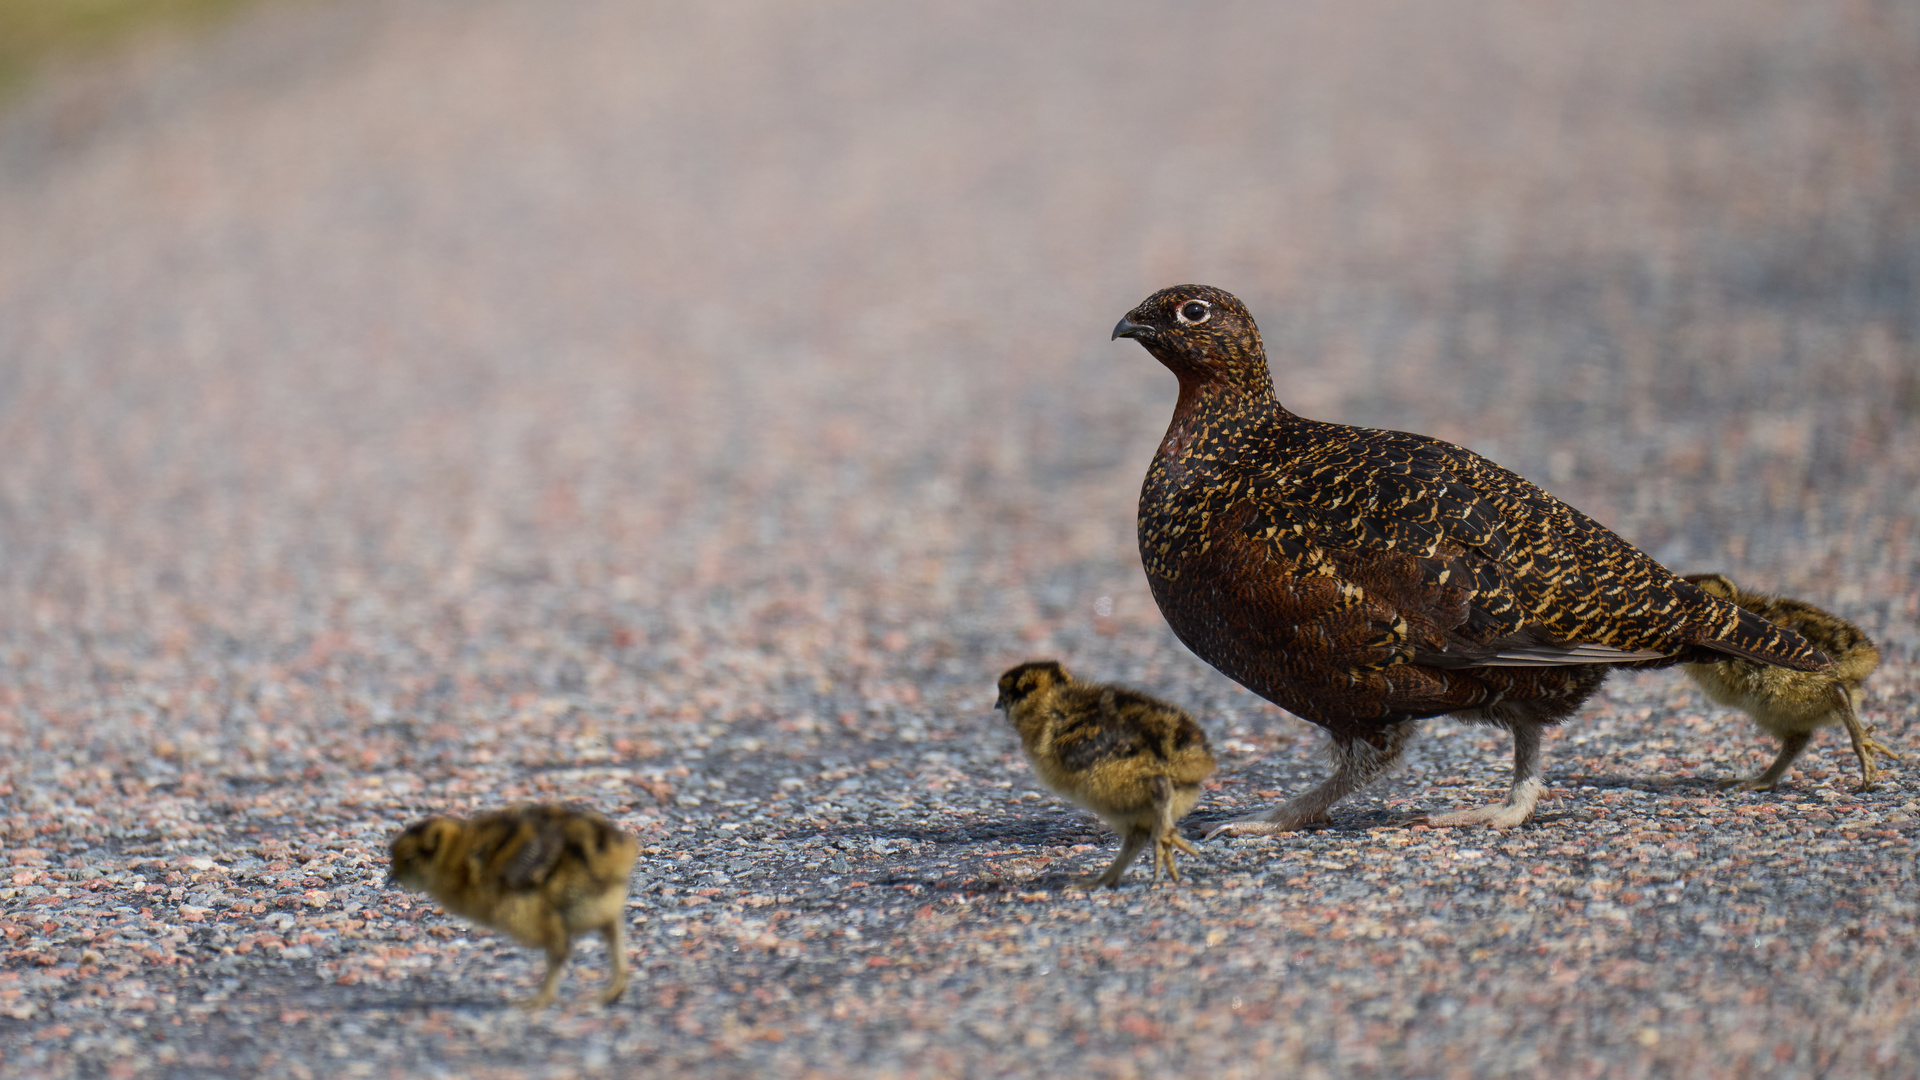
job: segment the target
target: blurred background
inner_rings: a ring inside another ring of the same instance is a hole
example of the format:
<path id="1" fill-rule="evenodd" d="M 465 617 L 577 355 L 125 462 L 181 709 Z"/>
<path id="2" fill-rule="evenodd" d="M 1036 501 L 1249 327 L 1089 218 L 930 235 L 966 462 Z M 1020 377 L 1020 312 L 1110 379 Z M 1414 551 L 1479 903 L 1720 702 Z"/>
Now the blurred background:
<path id="1" fill-rule="evenodd" d="M 915 7 L 881 3 L 312 0 L 170 17 L 166 30 L 43 31 L 0 111 L 0 712 L 11 744 L 95 759 L 196 762 L 244 772 L 459 757 L 466 742 L 525 735 L 528 700 L 573 699 L 579 745 L 715 739 L 744 723 L 863 737 L 985 730 L 995 673 L 1048 651 L 1233 712 L 1264 709 L 1195 662 L 1160 627 L 1133 551 L 1133 499 L 1173 400 L 1174 381 L 1138 347 L 1106 338 L 1116 317 L 1157 287 L 1196 280 L 1238 292 L 1262 323 L 1283 401 L 1312 417 L 1417 430 L 1467 444 L 1544 484 L 1680 570 L 1718 570 L 1838 608 L 1884 640 L 1889 657 L 1872 710 L 1911 714 L 1920 518 L 1920 8 L 1900 2 L 1057 3 Z M 526 755 L 572 754 L 543 733 Z"/>
<path id="2" fill-rule="evenodd" d="M 1920 736 L 1920 6 L 1903 0 L 1464 0 L 920 5 L 792 0 L 0 0 L 0 848 L 0 1068 L 117 1076 L 199 1067 L 242 1074 L 584 1075 L 686 1062 L 688 1074 L 980 1074 L 1897 1076 L 1914 1055 L 1913 762 Z M 1873 794 L 1853 796 L 1846 739 L 1823 733 L 1778 794 L 1722 796 L 1710 781 L 1762 767 L 1771 742 L 1671 671 L 1616 677 L 1546 749 L 1547 782 L 1572 795 L 1505 837 L 1383 828 L 1414 811 L 1487 802 L 1507 769 L 1504 736 L 1437 721 L 1398 775 L 1343 803 L 1335 829 L 1207 847 L 1185 891 L 1039 892 L 1111 840 L 1087 816 L 1039 793 L 992 703 L 998 672 L 1039 655 L 1176 700 L 1206 723 L 1223 766 L 1190 828 L 1276 799 L 1320 774 L 1319 732 L 1242 692 L 1175 643 L 1149 597 L 1134 546 L 1135 496 L 1176 394 L 1173 377 L 1110 327 L 1150 291 L 1188 281 L 1235 291 L 1261 322 L 1282 400 L 1308 417 L 1421 431 L 1466 444 L 1535 479 L 1681 571 L 1722 571 L 1854 618 L 1883 646 L 1862 713 L 1907 758 Z M 514 1021 L 494 1009 L 532 960 L 381 888 L 385 844 L 408 818 L 525 798 L 584 800 L 643 835 L 631 1004 L 608 1014 Z"/>

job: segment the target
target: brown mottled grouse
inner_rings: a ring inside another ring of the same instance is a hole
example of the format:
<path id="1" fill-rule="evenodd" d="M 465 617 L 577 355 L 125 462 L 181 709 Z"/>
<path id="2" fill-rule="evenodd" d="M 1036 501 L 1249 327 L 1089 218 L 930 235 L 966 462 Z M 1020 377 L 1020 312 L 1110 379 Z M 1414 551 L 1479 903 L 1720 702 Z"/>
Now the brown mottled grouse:
<path id="1" fill-rule="evenodd" d="M 1180 380 L 1176 411 L 1144 482 L 1137 525 L 1140 550 L 1153 594 L 1172 629 L 1196 653 L 1244 687 L 1330 731 L 1336 767 L 1331 778 L 1269 812 L 1215 830 L 1271 834 L 1324 818 L 1331 804 L 1377 777 L 1397 760 L 1418 719 L 1444 714 L 1506 727 L 1514 735 L 1514 776 L 1507 800 L 1494 806 L 1433 817 L 1434 824 L 1515 827 L 1529 818 L 1542 790 L 1537 774 L 1541 730 L 1573 713 L 1615 663 L 1657 666 L 1733 655 L 1805 671 L 1825 670 L 1829 661 L 1798 636 L 1682 580 L 1607 529 L 1510 471 L 1461 447 L 1414 434 L 1360 428 L 1299 418 L 1278 403 L 1256 324 L 1236 297 L 1209 286 L 1185 285 L 1158 291 L 1121 319 L 1112 336 L 1137 340 Z"/>
<path id="2" fill-rule="evenodd" d="M 1798 672 L 1737 657 L 1721 657 L 1710 663 L 1687 663 L 1684 670 L 1714 701 L 1746 711 L 1760 727 L 1782 741 L 1776 760 L 1758 777 L 1722 782 L 1722 786 L 1742 790 L 1772 790 L 1807 745 L 1815 729 L 1836 723 L 1844 725 L 1860 764 L 1863 791 L 1876 784 L 1875 755 L 1900 756 L 1875 740 L 1857 717 L 1865 680 L 1878 665 L 1879 652 L 1869 637 L 1852 623 L 1812 605 L 1797 600 L 1744 591 L 1722 574 L 1686 575 L 1685 579 L 1712 595 L 1727 600 L 1798 633 L 1834 659 L 1831 672 Z"/>
<path id="3" fill-rule="evenodd" d="M 997 703 L 1020 736 L 1024 751 L 1039 781 L 1066 798 L 1099 814 L 1123 838 L 1120 853 L 1103 873 L 1074 881 L 1081 888 L 1117 887 L 1126 870 L 1143 847 L 1152 844 L 1155 880 L 1163 867 L 1174 884 L 1179 882 L 1173 848 L 1197 854 L 1174 827 L 1199 799 L 1200 784 L 1216 765 L 1203 729 L 1183 710 L 1130 689 L 1078 682 L 1056 661 L 1036 661 L 1017 666 L 1001 676 Z"/>

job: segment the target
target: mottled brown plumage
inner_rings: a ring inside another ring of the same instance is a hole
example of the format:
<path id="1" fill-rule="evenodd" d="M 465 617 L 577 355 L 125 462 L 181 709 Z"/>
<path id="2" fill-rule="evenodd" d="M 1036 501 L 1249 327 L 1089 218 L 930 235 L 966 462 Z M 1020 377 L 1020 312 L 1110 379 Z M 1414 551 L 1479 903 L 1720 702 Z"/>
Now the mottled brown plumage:
<path id="1" fill-rule="evenodd" d="M 463 819 L 434 816 L 411 825 L 392 842 L 390 881 L 433 896 L 452 913 L 505 933 L 523 945 L 544 949 L 548 968 L 539 992 L 522 1006 L 532 1011 L 551 1003 L 574 936 L 599 931 L 609 950 L 610 976 L 597 1000 L 604 1005 L 620 997 L 628 981 L 624 943 L 625 907 L 629 876 L 638 854 L 635 840 L 599 814 L 552 805 L 525 805 Z"/>
<path id="2" fill-rule="evenodd" d="M 1039 780 L 1060 795 L 1099 814 L 1122 838 L 1122 850 L 1103 873 L 1074 882 L 1084 888 L 1117 887 L 1127 868 L 1144 846 L 1153 845 L 1156 881 L 1163 866 L 1172 882 L 1179 883 L 1173 848 L 1197 854 L 1174 827 L 1199 799 L 1200 783 L 1216 767 L 1204 730 L 1183 710 L 1135 691 L 1111 686 L 1078 683 L 1057 661 L 1038 661 L 1019 665 L 1001 676 L 996 707 L 1005 711 Z"/>
<path id="3" fill-rule="evenodd" d="M 1716 702 L 1746 711 L 1759 726 L 1782 742 L 1773 765 L 1754 778 L 1724 781 L 1721 786 L 1742 790 L 1772 790 L 1807 745 L 1814 729 L 1838 723 L 1845 727 L 1860 764 L 1862 790 L 1870 789 L 1878 779 L 1874 756 L 1900 757 L 1875 739 L 1857 717 L 1865 680 L 1879 664 L 1879 654 L 1872 640 L 1855 625 L 1818 607 L 1797 600 L 1744 591 L 1722 574 L 1698 574 L 1684 578 L 1708 592 L 1800 634 L 1834 660 L 1831 671 L 1800 672 L 1736 657 L 1723 657 L 1711 663 L 1687 663 L 1683 669 Z"/>
<path id="4" fill-rule="evenodd" d="M 1139 341 L 1180 380 L 1174 416 L 1142 487 L 1138 540 L 1151 589 L 1166 619 L 1182 641 L 1231 679 L 1331 732 L 1337 768 L 1331 779 L 1262 817 L 1222 827 L 1237 832 L 1280 832 L 1323 817 L 1334 801 L 1369 782 L 1396 761 L 1417 719 L 1444 714 L 1505 726 L 1515 735 L 1515 781 L 1504 804 L 1432 818 L 1436 823 L 1514 826 L 1526 821 L 1541 790 L 1536 774 L 1540 731 L 1573 713 L 1614 664 L 1653 666 L 1732 655 L 1804 670 L 1822 670 L 1828 661 L 1798 636 L 1678 578 L 1618 536 L 1521 477 L 1464 448 L 1419 435 L 1312 421 L 1292 414 L 1276 399 L 1259 330 L 1239 300 L 1218 289 L 1190 284 L 1162 290 L 1128 313 L 1113 333 Z"/>

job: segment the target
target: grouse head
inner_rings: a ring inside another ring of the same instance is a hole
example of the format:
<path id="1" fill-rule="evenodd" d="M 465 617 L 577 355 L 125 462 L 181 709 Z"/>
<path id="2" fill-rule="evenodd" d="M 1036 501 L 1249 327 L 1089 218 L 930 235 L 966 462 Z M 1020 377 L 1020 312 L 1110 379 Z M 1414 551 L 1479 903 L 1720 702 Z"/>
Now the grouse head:
<path id="1" fill-rule="evenodd" d="M 1128 337 L 1136 340 L 1180 379 L 1183 390 L 1209 384 L 1219 384 L 1270 397 L 1272 390 L 1263 343 L 1253 319 L 1239 299 L 1222 290 L 1205 285 L 1182 285 L 1159 290 L 1126 314 L 1114 328 L 1112 338 Z"/>

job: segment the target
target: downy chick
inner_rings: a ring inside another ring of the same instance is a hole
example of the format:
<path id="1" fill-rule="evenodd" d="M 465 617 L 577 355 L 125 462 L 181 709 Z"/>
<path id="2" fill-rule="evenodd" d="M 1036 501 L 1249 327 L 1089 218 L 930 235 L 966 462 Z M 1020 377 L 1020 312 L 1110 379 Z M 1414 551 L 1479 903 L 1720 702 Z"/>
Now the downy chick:
<path id="1" fill-rule="evenodd" d="M 1836 723 L 1844 724 L 1860 763 L 1863 791 L 1876 782 L 1875 755 L 1899 758 L 1864 729 L 1856 713 L 1863 697 L 1863 682 L 1879 663 L 1878 651 L 1867 635 L 1845 619 L 1800 601 L 1744 591 L 1722 574 L 1698 574 L 1685 577 L 1707 593 L 1732 602 L 1802 636 L 1833 659 L 1833 669 L 1823 672 L 1803 672 L 1730 656 L 1708 664 L 1686 664 L 1683 669 L 1716 702 L 1746 711 L 1760 727 L 1782 741 L 1773 765 L 1757 777 L 1725 781 L 1720 786 L 1740 790 L 1772 790 L 1807 745 L 1814 729 Z"/>
<path id="2" fill-rule="evenodd" d="M 1103 873 L 1074 881 L 1081 888 L 1115 887 L 1143 846 L 1153 844 L 1156 881 L 1162 866 L 1177 885 L 1174 847 L 1198 856 L 1174 826 L 1198 801 L 1201 781 L 1213 772 L 1216 764 L 1203 729 L 1184 711 L 1140 693 L 1112 686 L 1080 684 L 1056 661 L 1039 661 L 1019 665 L 1001 676 L 996 707 L 1005 711 L 1040 782 L 1065 798 L 1100 815 L 1123 838 L 1120 853 Z"/>
<path id="3" fill-rule="evenodd" d="M 639 853 L 635 840 L 599 814 L 555 805 L 525 805 L 464 819 L 436 816 L 412 824 L 392 843 L 390 882 L 431 895 L 450 912 L 507 934 L 521 944 L 544 949 L 548 966 L 541 989 L 522 1006 L 535 1011 L 551 1003 L 575 936 L 597 930 L 609 949 L 610 976 L 597 1001 L 604 1005 L 618 998 L 629 981 L 624 943 L 625 907 L 629 875 Z"/>

